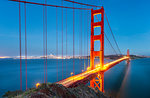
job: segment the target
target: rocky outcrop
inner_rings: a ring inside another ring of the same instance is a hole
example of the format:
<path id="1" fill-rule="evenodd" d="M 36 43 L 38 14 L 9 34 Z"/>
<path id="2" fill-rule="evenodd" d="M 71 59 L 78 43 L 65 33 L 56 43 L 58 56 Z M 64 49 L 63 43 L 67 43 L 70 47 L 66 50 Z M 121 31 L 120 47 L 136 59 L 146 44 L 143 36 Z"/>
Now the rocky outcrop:
<path id="1" fill-rule="evenodd" d="M 16 95 L 12 97 L 16 98 L 111 98 L 107 96 L 103 93 L 98 90 L 92 88 L 85 85 L 81 85 L 75 88 L 67 88 L 62 85 L 58 84 L 53 84 L 47 83 L 49 84 L 43 84 L 40 86 L 38 87 L 40 88 L 32 88 L 24 92 L 19 94 L 20 95 L 16 94 L 13 95 Z M 11 95 L 12 95 L 10 91 L 8 94 L 7 92 L 7 97 L 6 95 L 6 93 L 3 97 L 5 96 L 6 97 L 8 98 L 10 94 Z"/>

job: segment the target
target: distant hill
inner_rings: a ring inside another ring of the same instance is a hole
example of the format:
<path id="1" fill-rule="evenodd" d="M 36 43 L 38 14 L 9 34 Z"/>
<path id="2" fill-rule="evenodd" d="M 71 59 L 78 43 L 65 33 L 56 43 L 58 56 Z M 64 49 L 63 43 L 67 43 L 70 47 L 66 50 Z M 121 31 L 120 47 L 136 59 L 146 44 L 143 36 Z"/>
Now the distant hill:
<path id="1" fill-rule="evenodd" d="M 125 55 L 105 55 L 104 58 L 107 59 L 118 59 L 124 56 L 127 56 Z M 134 59 L 145 58 L 150 58 L 150 56 L 146 56 L 134 55 L 130 55 L 130 59 Z M 91 57 L 89 56 L 85 56 L 86 59 Z M 100 57 L 95 57 L 98 59 Z M 84 58 L 83 56 L 82 58 Z"/>

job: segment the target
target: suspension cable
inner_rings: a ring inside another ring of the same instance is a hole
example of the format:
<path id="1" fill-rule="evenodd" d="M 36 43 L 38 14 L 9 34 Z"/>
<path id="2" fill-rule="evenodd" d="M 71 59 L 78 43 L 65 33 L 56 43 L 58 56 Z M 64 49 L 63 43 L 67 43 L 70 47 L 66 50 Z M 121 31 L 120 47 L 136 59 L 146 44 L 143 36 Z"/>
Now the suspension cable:
<path id="1" fill-rule="evenodd" d="M 81 73 L 82 71 L 82 11 L 81 9 L 81 15 L 80 13 L 81 16 L 80 17 L 81 21 L 80 19 L 81 24 L 80 25 L 80 31 L 81 29 L 80 34 L 81 32 L 80 36 L 81 34 L 80 39 L 81 39 L 79 43 L 80 43 L 80 51 L 81 55 L 80 53 L 81 57 L 81 61 L 80 59 L 81 67 Z M 82 9 L 82 4 L 81 7 Z"/>
<path id="2" fill-rule="evenodd" d="M 63 78 L 63 7 L 62 9 L 62 80 Z M 63 5 L 63 0 L 62 1 L 62 7 Z"/>
<path id="3" fill-rule="evenodd" d="M 67 7 L 66 10 L 66 79 L 67 77 L 67 58 L 68 60 L 67 55 Z"/>
<path id="4" fill-rule="evenodd" d="M 47 82 L 47 6 L 45 6 L 45 23 L 46 29 L 45 27 L 46 31 L 45 29 L 46 33 L 46 84 Z M 45 0 L 45 4 L 47 4 L 47 1 Z"/>
<path id="5" fill-rule="evenodd" d="M 73 75 L 75 75 L 75 71 L 74 66 L 75 66 L 74 55 L 75 54 L 74 47 L 75 49 L 74 43 L 75 45 L 74 40 L 74 21 L 75 23 L 74 15 L 75 17 L 74 13 L 75 15 L 74 10 L 74 2 L 73 5 Z"/>
<path id="6" fill-rule="evenodd" d="M 105 36 L 110 45 L 116 54 L 117 55 L 118 55 L 116 51 L 112 45 L 105 32 L 104 34 Z"/>
<path id="7" fill-rule="evenodd" d="M 44 84 L 45 82 L 45 23 L 44 25 L 45 21 L 44 23 L 45 17 L 45 12 L 44 14 L 45 9 L 43 4 L 43 55 L 44 59 L 43 57 L 44 61 Z"/>
<path id="8" fill-rule="evenodd" d="M 65 1 L 78 4 L 83 5 L 94 7 L 102 7 L 100 6 L 93 5 L 82 3 L 69 0 L 63 0 Z"/>
<path id="9" fill-rule="evenodd" d="M 26 91 L 27 89 L 27 42 L 26 29 L 26 4 L 24 4 L 25 16 L 25 59 L 26 71 Z"/>
<path id="10" fill-rule="evenodd" d="M 89 24 L 89 20 L 88 19 L 89 19 L 88 14 L 89 16 L 89 11 L 87 11 L 87 55 L 88 57 L 87 56 L 88 62 L 88 68 L 89 66 L 89 31 L 88 33 L 89 29 L 88 28 Z"/>
<path id="11" fill-rule="evenodd" d="M 56 8 L 56 56 L 58 57 L 58 21 L 57 10 L 57 6 Z M 58 58 L 57 59 L 57 82 L 58 80 Z"/>
<path id="12" fill-rule="evenodd" d="M 85 52 L 86 48 L 85 40 L 86 36 L 86 30 L 85 32 L 86 28 L 85 23 L 86 25 L 85 20 L 86 22 L 85 18 L 86 20 L 86 14 L 84 12 L 84 71 L 86 67 L 85 59 L 86 51 Z"/>
<path id="13" fill-rule="evenodd" d="M 104 34 L 106 38 L 113 50 L 116 54 L 117 55 L 118 55 L 116 51 L 108 38 L 105 32 Z M 99 21 L 97 16 L 96 15 L 96 19 Z"/>
<path id="14" fill-rule="evenodd" d="M 108 25 L 112 35 L 116 45 L 118 50 L 119 50 L 120 54 L 122 55 L 122 54 L 118 45 L 115 38 L 111 28 L 107 17 L 105 12 L 104 12 Z"/>
<path id="15" fill-rule="evenodd" d="M 19 2 L 19 42 L 20 56 L 20 90 L 22 90 L 22 63 L 21 52 L 22 54 L 21 47 L 21 6 Z M 19 0 L 19 1 L 20 1 L 21 0 Z"/>
<path id="16" fill-rule="evenodd" d="M 74 8 L 76 7 L 72 8 L 74 7 L 61 6 L 55 5 L 45 4 L 33 2 L 22 1 L 18 0 L 8 0 L 11 1 L 18 2 L 31 4 L 40 5 L 49 6 L 53 7 L 57 7 L 64 8 L 73 9 L 86 10 L 90 10 L 92 9 L 80 8 Z"/>

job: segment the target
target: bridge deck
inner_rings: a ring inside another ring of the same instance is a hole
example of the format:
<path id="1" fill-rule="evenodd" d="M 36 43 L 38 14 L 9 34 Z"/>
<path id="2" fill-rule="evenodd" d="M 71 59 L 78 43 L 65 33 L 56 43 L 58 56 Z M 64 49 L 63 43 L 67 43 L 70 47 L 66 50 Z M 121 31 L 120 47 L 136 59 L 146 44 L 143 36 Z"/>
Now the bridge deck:
<path id="1" fill-rule="evenodd" d="M 129 57 L 125 56 L 119 59 L 106 64 L 105 64 L 103 68 L 99 67 L 96 67 L 96 68 L 92 70 L 88 70 L 84 72 L 70 77 L 65 79 L 55 83 L 61 84 L 67 87 L 73 87 L 77 86 L 81 83 L 84 84 L 85 82 L 85 84 L 90 80 L 92 80 L 95 76 L 96 78 L 97 73 L 102 72 L 104 72 L 110 69 L 110 68 L 123 61 L 129 59 Z"/>

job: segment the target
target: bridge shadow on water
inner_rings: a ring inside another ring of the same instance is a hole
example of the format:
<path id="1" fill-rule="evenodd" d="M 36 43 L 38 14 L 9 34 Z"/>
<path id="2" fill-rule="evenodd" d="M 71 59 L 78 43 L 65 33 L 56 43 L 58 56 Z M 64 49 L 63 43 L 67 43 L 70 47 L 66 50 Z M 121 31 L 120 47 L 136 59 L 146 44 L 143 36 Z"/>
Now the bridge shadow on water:
<path id="1" fill-rule="evenodd" d="M 109 72 L 105 72 L 104 78 L 105 76 L 104 83 L 105 93 L 112 96 L 116 98 L 123 98 L 121 97 L 123 93 L 123 89 L 125 86 L 126 81 L 130 70 L 130 63 L 125 62 L 127 63 L 125 63 L 123 62 L 117 65 L 113 68 L 109 70 L 107 71 Z"/>

